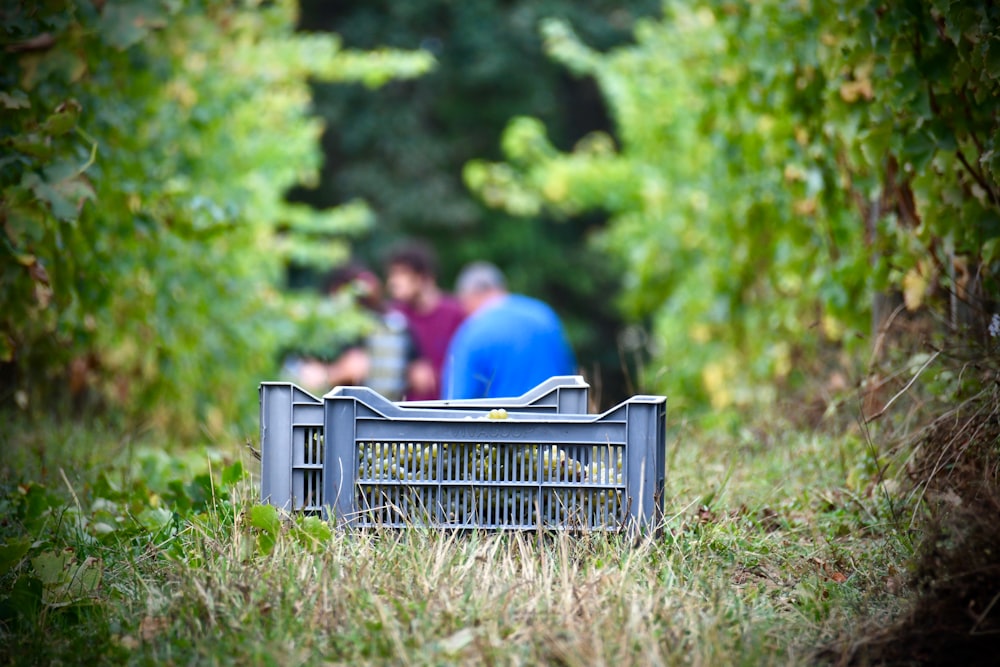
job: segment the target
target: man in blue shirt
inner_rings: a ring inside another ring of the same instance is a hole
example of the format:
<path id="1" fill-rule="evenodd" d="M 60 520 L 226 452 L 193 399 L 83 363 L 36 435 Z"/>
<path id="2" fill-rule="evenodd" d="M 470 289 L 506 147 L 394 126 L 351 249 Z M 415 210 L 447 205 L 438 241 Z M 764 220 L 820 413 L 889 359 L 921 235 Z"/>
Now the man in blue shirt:
<path id="1" fill-rule="evenodd" d="M 577 373 L 574 355 L 557 315 L 547 304 L 533 298 L 508 292 L 504 276 L 496 266 L 486 262 L 475 262 L 464 268 L 457 279 L 455 292 L 469 315 L 451 339 L 445 361 L 442 397 L 449 399 L 496 397 L 517 397 L 552 376 Z"/>

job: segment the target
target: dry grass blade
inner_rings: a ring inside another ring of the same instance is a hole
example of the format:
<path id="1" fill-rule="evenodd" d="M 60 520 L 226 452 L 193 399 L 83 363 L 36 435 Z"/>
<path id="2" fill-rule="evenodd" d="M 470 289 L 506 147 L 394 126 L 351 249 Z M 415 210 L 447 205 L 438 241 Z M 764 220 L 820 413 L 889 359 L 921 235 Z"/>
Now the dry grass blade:
<path id="1" fill-rule="evenodd" d="M 940 355 L 940 351 L 935 351 L 920 367 L 902 389 L 890 398 L 881 409 L 872 415 L 865 417 L 866 424 L 882 417 L 902 395 L 906 394 L 921 375 L 934 360 Z"/>

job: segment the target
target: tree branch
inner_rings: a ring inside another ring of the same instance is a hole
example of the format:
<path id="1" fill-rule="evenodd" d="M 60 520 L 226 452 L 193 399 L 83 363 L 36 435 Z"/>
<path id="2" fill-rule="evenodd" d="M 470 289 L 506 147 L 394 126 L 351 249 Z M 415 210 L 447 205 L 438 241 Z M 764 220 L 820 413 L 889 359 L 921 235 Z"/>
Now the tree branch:
<path id="1" fill-rule="evenodd" d="M 898 398 L 909 390 L 922 373 L 940 354 L 940 349 L 925 361 L 906 385 L 885 404 L 878 412 L 864 420 L 866 424 L 871 422 L 883 416 L 885 413 Z"/>
<path id="2" fill-rule="evenodd" d="M 27 40 L 10 44 L 5 47 L 5 51 L 9 53 L 15 53 L 31 51 L 40 51 L 47 50 L 53 46 L 56 41 L 53 35 L 49 32 L 45 32 Z"/>
<path id="3" fill-rule="evenodd" d="M 970 128 L 969 133 L 970 138 L 980 154 L 984 152 L 982 144 L 973 130 L 971 129 L 974 125 L 974 120 L 972 116 L 970 103 L 969 105 L 965 92 L 966 90 L 966 84 L 963 84 L 962 88 L 958 92 L 959 98 L 962 102 L 963 109 Z"/>
<path id="4" fill-rule="evenodd" d="M 956 149 L 956 155 L 961 162 L 976 181 L 986 192 L 991 202 L 995 205 L 999 202 L 996 194 L 993 189 L 981 174 L 972 167 L 965 157 L 961 149 Z"/>

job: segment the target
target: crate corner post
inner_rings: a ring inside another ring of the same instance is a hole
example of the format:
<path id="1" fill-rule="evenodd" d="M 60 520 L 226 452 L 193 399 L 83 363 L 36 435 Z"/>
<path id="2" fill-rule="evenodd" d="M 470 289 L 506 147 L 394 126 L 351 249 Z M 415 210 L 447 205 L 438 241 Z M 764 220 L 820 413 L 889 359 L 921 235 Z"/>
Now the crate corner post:
<path id="1" fill-rule="evenodd" d="M 665 464 L 666 396 L 638 396 L 628 405 L 629 413 L 627 420 L 628 430 L 627 474 L 626 486 L 629 492 L 629 518 L 637 527 L 650 528 L 660 521 L 663 511 L 662 489 L 664 484 Z"/>
<path id="2" fill-rule="evenodd" d="M 356 468 L 356 419 L 358 408 L 358 401 L 354 396 L 329 394 L 324 397 L 324 419 L 325 441 L 323 495 L 325 500 L 324 511 L 327 519 L 331 519 L 339 526 L 352 525 L 358 514 L 355 506 Z"/>
<path id="3" fill-rule="evenodd" d="M 261 467 L 260 502 L 275 505 L 280 509 L 290 509 L 292 456 L 290 446 L 292 426 L 292 386 L 285 383 L 266 382 L 259 384 Z"/>

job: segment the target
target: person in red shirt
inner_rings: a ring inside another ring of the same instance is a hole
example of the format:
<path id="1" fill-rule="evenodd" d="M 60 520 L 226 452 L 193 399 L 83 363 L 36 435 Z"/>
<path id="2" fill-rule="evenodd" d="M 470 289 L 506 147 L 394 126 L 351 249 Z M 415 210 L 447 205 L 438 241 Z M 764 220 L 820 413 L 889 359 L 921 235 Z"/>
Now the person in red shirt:
<path id="1" fill-rule="evenodd" d="M 438 400 L 441 396 L 441 375 L 446 353 L 453 334 L 465 318 L 465 312 L 459 300 L 441 290 L 437 282 L 437 268 L 436 255 L 430 246 L 420 241 L 409 241 L 393 249 L 387 257 L 386 266 L 386 286 L 396 308 L 405 315 L 419 353 L 426 362 L 425 373 L 414 373 L 412 391 L 407 397 L 412 400 Z"/>

